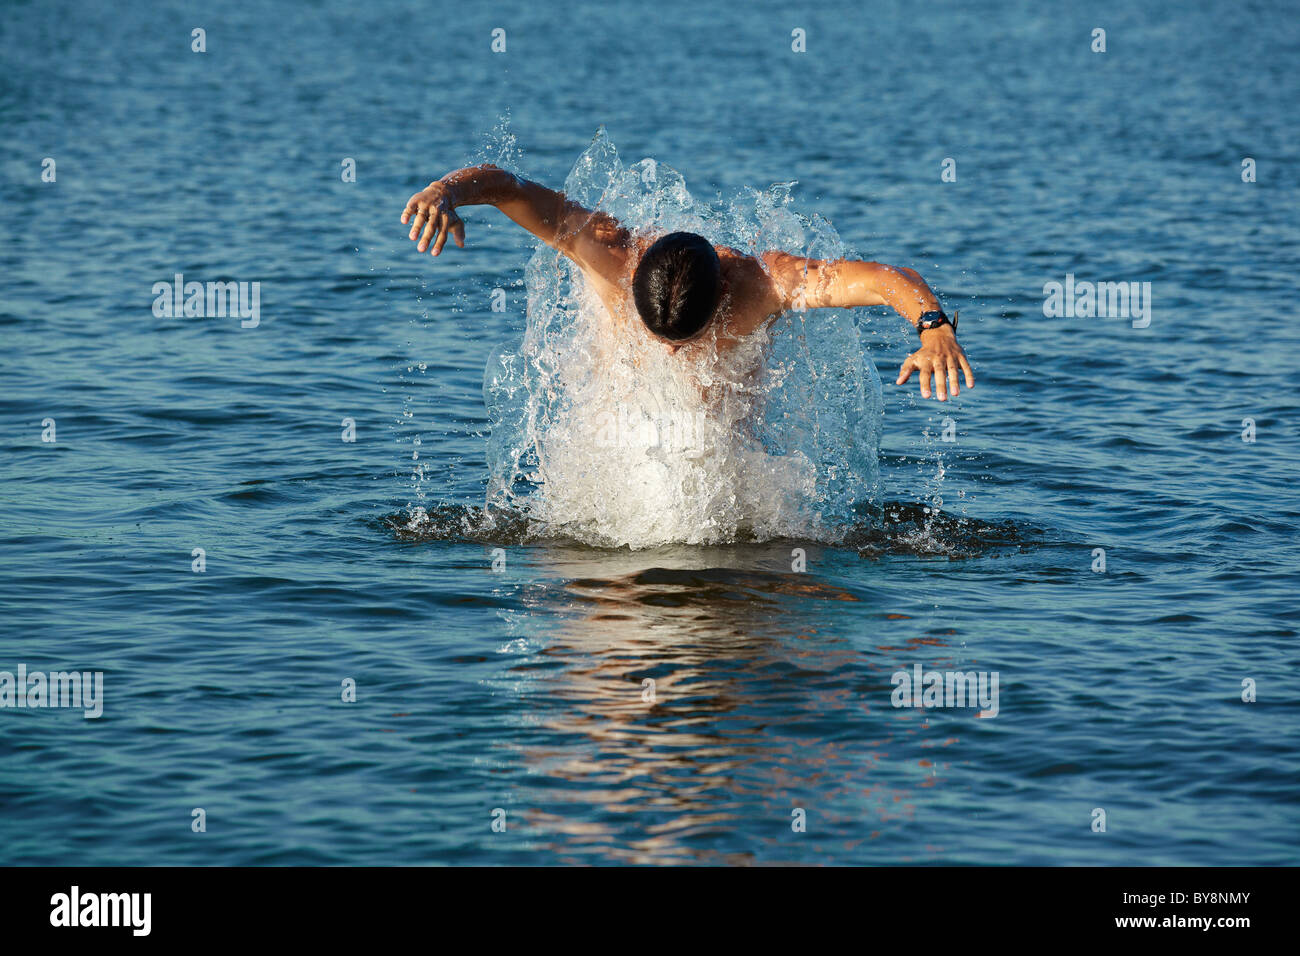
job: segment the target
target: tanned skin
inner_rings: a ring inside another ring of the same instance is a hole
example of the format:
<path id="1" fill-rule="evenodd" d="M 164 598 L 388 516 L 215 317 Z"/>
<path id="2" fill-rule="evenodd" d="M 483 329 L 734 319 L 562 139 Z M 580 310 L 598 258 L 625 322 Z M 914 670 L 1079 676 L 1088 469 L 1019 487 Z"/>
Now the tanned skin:
<path id="1" fill-rule="evenodd" d="M 633 275 L 641 256 L 659 236 L 636 236 L 608 214 L 588 210 L 557 192 L 488 164 L 455 170 L 409 198 L 400 220 L 411 225 L 409 236 L 420 252 L 439 256 L 450 236 L 464 249 L 464 225 L 455 209 L 467 205 L 490 205 L 576 263 L 595 288 L 615 322 L 640 322 L 631 293 Z M 716 314 L 705 329 L 718 322 L 718 346 L 726 349 L 790 309 L 841 308 L 887 305 L 916 327 L 923 312 L 941 309 L 937 298 L 919 274 L 912 269 L 856 260 L 815 260 L 773 251 L 752 257 L 729 247 L 717 246 L 724 288 Z M 942 401 L 959 394 L 959 377 L 964 373 L 966 388 L 974 387 L 973 371 L 949 324 L 921 332 L 921 347 L 903 361 L 896 384 L 904 384 L 918 372 L 921 396 Z M 703 335 L 683 341 L 660 340 L 671 353 L 696 350 Z"/>

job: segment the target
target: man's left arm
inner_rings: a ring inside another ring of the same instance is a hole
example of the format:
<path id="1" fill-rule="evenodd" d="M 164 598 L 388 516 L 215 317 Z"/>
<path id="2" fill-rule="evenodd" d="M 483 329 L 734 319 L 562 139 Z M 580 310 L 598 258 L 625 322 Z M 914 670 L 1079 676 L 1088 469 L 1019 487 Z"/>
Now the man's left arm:
<path id="1" fill-rule="evenodd" d="M 778 253 L 769 253 L 763 259 L 787 309 L 842 308 L 887 305 L 916 328 L 925 316 L 927 323 L 933 318 L 930 313 L 944 314 L 937 298 L 916 270 L 871 262 L 848 260 L 814 260 Z M 959 378 L 963 372 L 967 389 L 974 386 L 973 371 L 955 336 L 955 325 L 944 323 L 920 331 L 921 348 L 907 357 L 902 364 L 896 384 L 905 384 L 915 371 L 920 373 L 920 392 L 924 399 L 932 396 L 930 380 L 934 379 L 933 395 L 941 401 L 959 394 Z"/>

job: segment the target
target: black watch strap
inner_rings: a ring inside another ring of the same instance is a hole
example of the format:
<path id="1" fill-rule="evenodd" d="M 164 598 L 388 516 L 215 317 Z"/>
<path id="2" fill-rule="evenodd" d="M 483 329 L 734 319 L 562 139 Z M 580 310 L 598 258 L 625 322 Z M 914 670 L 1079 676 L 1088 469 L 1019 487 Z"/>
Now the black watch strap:
<path id="1" fill-rule="evenodd" d="M 956 326 L 956 314 L 951 321 L 942 311 L 935 310 L 925 312 L 920 316 L 917 326 L 918 333 L 930 329 L 945 325 L 951 325 L 955 332 Z"/>

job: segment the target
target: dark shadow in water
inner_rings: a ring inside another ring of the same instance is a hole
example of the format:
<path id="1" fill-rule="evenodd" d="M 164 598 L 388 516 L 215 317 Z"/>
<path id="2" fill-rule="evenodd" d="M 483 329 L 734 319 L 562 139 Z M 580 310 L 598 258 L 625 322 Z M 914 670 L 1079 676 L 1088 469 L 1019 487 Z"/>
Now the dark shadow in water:
<path id="1" fill-rule="evenodd" d="M 1044 530 L 1007 521 L 995 523 L 944 512 L 932 512 L 923 505 L 912 503 L 888 503 L 882 506 L 861 506 L 856 523 L 845 531 L 842 540 L 825 543 L 854 550 L 870 558 L 894 554 L 942 555 L 955 558 L 977 557 L 1000 550 L 1021 550 L 1062 543 L 1047 541 Z M 492 511 L 476 506 L 444 505 L 427 512 L 398 512 L 381 518 L 381 525 L 398 539 L 407 542 L 453 540 L 499 546 L 538 545 L 576 546 L 574 541 L 548 535 L 517 514 Z M 793 547 L 807 547 L 807 540 L 791 539 L 784 542 L 769 542 L 774 546 L 785 544 L 787 554 Z M 605 554 L 630 552 L 626 549 L 591 549 Z"/>
<path id="2" fill-rule="evenodd" d="M 748 545 L 714 548 L 671 548 L 632 553 L 557 546 L 534 552 L 530 577 L 551 583 L 531 586 L 521 597 L 524 610 L 506 614 L 508 630 L 539 647 L 532 662 L 515 669 L 528 675 L 520 696 L 539 728 L 501 746 L 527 770 L 529 827 L 565 861 L 635 863 L 739 863 L 844 859 L 870 852 L 861 847 L 910 816 L 914 790 L 940 781 L 911 766 L 905 776 L 890 768 L 889 748 L 900 738 L 924 734 L 923 722 L 891 709 L 889 677 L 870 658 L 879 637 L 855 634 L 842 618 L 849 613 L 865 630 L 890 626 L 860 595 L 789 569 L 789 551 L 773 546 Z M 798 806 L 808 814 L 808 833 L 793 832 L 791 811 Z"/>
<path id="3" fill-rule="evenodd" d="M 527 583 L 512 584 L 514 609 L 502 612 L 514 662 L 498 685 L 517 695 L 524 728 L 497 741 L 508 765 L 524 770 L 520 807 L 531 835 L 568 862 L 719 863 L 936 860 L 934 848 L 917 846 L 907 831 L 915 799 L 947 780 L 943 749 L 960 742 L 950 731 L 941 738 L 921 713 L 891 707 L 891 674 L 900 658 L 942 666 L 960 639 L 952 629 L 930 634 L 884 607 L 874 607 L 870 584 L 836 586 L 814 571 L 892 555 L 980 556 L 1049 545 L 1041 530 L 929 512 L 918 504 L 893 504 L 865 511 L 839 544 L 777 541 L 645 549 L 603 549 L 540 535 L 518 519 L 463 507 L 438 508 L 414 522 L 406 512 L 385 518 L 382 525 L 402 542 L 458 541 L 525 549 L 510 559 Z M 807 812 L 808 833 L 791 831 L 793 808 Z M 805 551 L 807 572 L 792 571 L 793 550 Z"/>

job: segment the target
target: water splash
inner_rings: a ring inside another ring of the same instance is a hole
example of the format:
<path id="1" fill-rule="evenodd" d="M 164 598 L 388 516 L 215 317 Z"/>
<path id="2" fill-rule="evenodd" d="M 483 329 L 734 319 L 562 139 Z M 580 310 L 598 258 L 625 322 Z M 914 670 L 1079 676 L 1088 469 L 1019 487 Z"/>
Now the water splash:
<path id="1" fill-rule="evenodd" d="M 578 268 L 550 247 L 541 246 L 525 270 L 529 314 L 523 340 L 496 350 L 485 369 L 484 394 L 490 420 L 487 515 L 525 521 L 539 534 L 603 546 L 649 547 L 670 543 L 706 544 L 791 537 L 839 542 L 853 524 L 855 507 L 877 496 L 882 404 L 880 378 L 861 344 L 852 314 L 834 309 L 789 314 L 728 353 L 710 342 L 690 361 L 669 353 L 637 322 L 617 326 Z M 789 182 L 762 192 L 750 188 L 714 205 L 693 198 L 679 172 L 650 158 L 625 168 L 603 129 L 579 159 L 564 184 L 565 193 L 588 208 L 610 214 L 641 236 L 686 229 L 749 254 L 776 249 L 827 260 L 852 255 L 827 221 L 795 211 Z"/>

